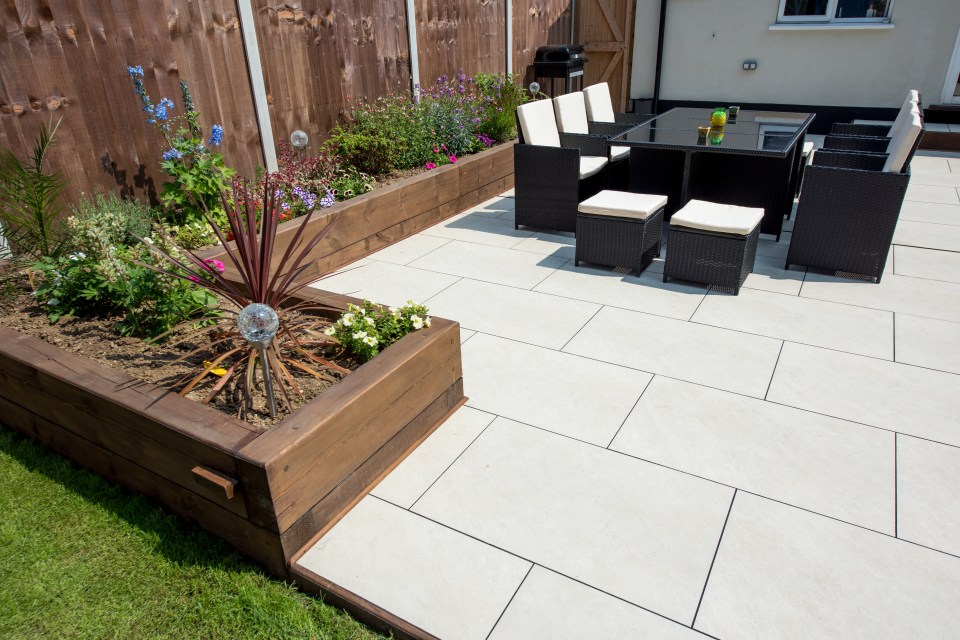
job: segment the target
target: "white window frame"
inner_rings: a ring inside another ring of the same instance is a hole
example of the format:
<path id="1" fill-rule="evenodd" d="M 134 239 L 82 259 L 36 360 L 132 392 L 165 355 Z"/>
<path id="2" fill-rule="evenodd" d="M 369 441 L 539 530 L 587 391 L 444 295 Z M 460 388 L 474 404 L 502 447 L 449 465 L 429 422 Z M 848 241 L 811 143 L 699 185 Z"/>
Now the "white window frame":
<path id="1" fill-rule="evenodd" d="M 777 23 L 803 23 L 826 24 L 854 24 L 858 23 L 875 24 L 891 23 L 895 0 L 889 0 L 888 17 L 837 18 L 835 17 L 839 0 L 828 0 L 825 15 L 784 16 L 785 4 L 790 0 L 779 0 Z"/>

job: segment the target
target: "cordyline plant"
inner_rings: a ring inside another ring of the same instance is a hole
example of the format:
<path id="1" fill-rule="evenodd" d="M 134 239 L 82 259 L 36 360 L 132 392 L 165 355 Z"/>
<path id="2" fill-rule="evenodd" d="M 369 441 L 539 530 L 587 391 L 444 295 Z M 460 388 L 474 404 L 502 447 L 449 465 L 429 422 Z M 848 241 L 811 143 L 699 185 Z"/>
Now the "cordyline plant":
<path id="1" fill-rule="evenodd" d="M 264 179 L 261 192 L 255 198 L 245 182 L 234 181 L 232 199 L 223 194 L 222 200 L 235 248 L 229 245 L 225 234 L 210 217 L 208 222 L 225 250 L 227 261 L 239 276 L 242 284 L 234 284 L 223 275 L 226 268 L 220 261 L 204 259 L 189 251 L 174 255 L 149 246 L 171 266 L 161 272 L 196 283 L 237 304 L 238 311 L 224 310 L 228 315 L 219 320 L 214 330 L 194 325 L 180 341 L 208 338 L 205 344 L 183 356 L 181 360 L 206 352 L 216 353 L 198 374 L 185 377 L 174 386 L 184 385 L 179 393 L 184 396 L 209 375 L 221 376 L 203 402 L 208 403 L 218 396 L 233 379 L 238 401 L 238 415 L 242 416 L 253 407 L 253 395 L 258 359 L 264 357 L 259 367 L 273 373 L 264 377 L 263 385 L 268 391 L 270 377 L 278 382 L 285 409 L 292 410 L 289 390 L 303 396 L 289 369 L 297 368 L 318 378 L 333 381 L 331 377 L 317 369 L 317 365 L 345 374 L 350 372 L 308 349 L 338 343 L 318 329 L 327 322 L 314 313 L 331 309 L 308 301 L 287 306 L 290 297 L 309 283 L 297 280 L 313 263 L 308 257 L 313 248 L 330 232 L 335 220 L 331 220 L 313 237 L 307 240 L 303 236 L 313 211 L 307 213 L 286 250 L 273 267 L 275 241 L 280 214 L 275 186 L 269 176 Z M 275 311 L 279 319 L 279 331 L 266 347 L 248 342 L 241 336 L 235 321 L 239 311 L 255 303 L 266 305 Z"/>

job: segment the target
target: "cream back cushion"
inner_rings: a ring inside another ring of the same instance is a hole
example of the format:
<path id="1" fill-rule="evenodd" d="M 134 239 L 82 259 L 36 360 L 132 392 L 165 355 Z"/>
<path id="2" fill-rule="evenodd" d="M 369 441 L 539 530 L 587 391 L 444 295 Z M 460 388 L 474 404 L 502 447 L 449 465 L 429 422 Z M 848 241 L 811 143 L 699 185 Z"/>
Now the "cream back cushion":
<path id="1" fill-rule="evenodd" d="M 544 99 L 520 105 L 517 109 L 519 123 L 523 134 L 524 142 L 532 145 L 560 147 L 560 139 L 555 119 L 553 105 L 551 100 Z"/>
<path id="2" fill-rule="evenodd" d="M 905 111 L 901 111 L 890 130 L 888 134 L 889 140 L 886 151 L 889 155 L 894 150 L 894 140 L 900 131 L 910 126 L 912 114 L 920 117 L 919 107 L 914 103 L 908 103 L 909 108 Z"/>
<path id="3" fill-rule="evenodd" d="M 900 128 L 889 146 L 890 152 L 883 168 L 883 172 L 894 172 L 899 173 L 903 172 L 909 154 L 922 130 L 922 126 L 919 111 L 915 110 L 910 115 L 910 120 L 908 124 Z"/>
<path id="4" fill-rule="evenodd" d="M 605 81 L 585 88 L 583 92 L 585 99 L 588 120 L 596 122 L 616 122 L 608 85 Z"/>
<path id="5" fill-rule="evenodd" d="M 553 102 L 557 125 L 560 131 L 566 133 L 585 134 L 589 133 L 587 114 L 585 106 L 584 96 L 582 92 L 575 92 L 554 98 Z"/>

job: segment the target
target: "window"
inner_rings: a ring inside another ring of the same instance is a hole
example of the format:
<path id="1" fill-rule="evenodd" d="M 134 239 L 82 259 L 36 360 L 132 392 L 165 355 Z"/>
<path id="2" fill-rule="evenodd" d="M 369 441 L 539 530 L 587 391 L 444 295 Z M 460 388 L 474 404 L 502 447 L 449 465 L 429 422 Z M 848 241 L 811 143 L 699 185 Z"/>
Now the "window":
<path id="1" fill-rule="evenodd" d="M 861 22 L 889 22 L 892 10 L 893 0 L 780 0 L 778 22 L 836 23 Z"/>

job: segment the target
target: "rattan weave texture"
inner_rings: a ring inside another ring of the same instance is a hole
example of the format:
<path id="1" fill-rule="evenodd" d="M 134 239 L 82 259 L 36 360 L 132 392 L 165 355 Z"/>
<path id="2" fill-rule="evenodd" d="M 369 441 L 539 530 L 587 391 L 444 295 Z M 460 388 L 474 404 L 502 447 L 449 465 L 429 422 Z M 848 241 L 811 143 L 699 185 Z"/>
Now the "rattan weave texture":
<path id="1" fill-rule="evenodd" d="M 650 264 L 660 253 L 660 247 L 664 209 L 660 208 L 644 220 L 629 218 L 607 216 L 580 212 L 577 216 L 575 267 L 584 261 L 603 265 L 641 270 Z"/>
<path id="2" fill-rule="evenodd" d="M 663 275 L 663 281 L 674 278 L 707 284 L 721 288 L 730 289 L 737 295 L 741 286 L 754 267 L 760 230 L 759 224 L 749 235 L 722 234 L 670 225 L 668 243 Z"/>

